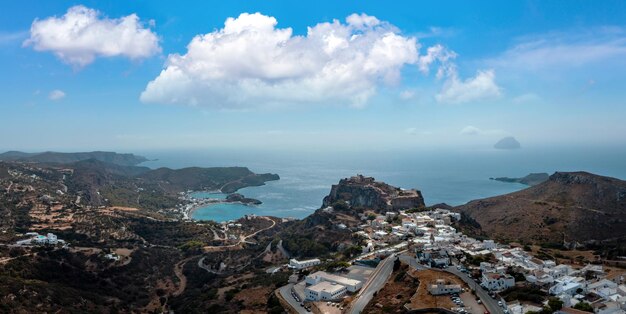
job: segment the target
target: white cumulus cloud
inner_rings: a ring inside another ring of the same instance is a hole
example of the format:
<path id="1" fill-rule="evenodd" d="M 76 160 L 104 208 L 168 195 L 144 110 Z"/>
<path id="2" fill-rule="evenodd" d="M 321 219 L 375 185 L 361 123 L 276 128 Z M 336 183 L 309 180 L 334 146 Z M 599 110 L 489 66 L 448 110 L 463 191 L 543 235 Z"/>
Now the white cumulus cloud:
<path id="1" fill-rule="evenodd" d="M 469 125 L 465 127 L 458 133 L 462 135 L 474 136 L 478 135 L 485 136 L 501 136 L 509 134 L 505 131 L 500 129 L 483 129 L 470 125 Z"/>
<path id="2" fill-rule="evenodd" d="M 437 73 L 437 77 L 440 78 L 446 74 L 452 71 L 456 67 L 452 61 L 458 56 L 455 52 L 448 49 L 439 44 L 436 45 L 428 48 L 426 55 L 420 57 L 418 62 L 418 66 L 421 71 L 426 74 L 428 73 L 431 65 L 436 62 L 440 65 L 439 69 Z"/>
<path id="3" fill-rule="evenodd" d="M 501 90 L 495 81 L 495 72 L 492 70 L 479 70 L 476 75 L 476 76 L 462 80 L 458 76 L 456 70 L 453 70 L 444 84 L 442 89 L 435 97 L 438 102 L 443 103 L 450 103 L 455 104 L 482 100 L 497 97 L 501 95 Z"/>
<path id="4" fill-rule="evenodd" d="M 31 46 L 38 51 L 50 51 L 63 61 L 77 67 L 82 67 L 91 63 L 98 57 L 106 57 L 123 56 L 132 59 L 146 58 L 160 52 L 159 40 L 157 35 L 141 23 L 138 16 L 134 14 L 114 19 L 104 16 L 99 12 L 81 5 L 77 5 L 68 9 L 65 15 L 59 17 L 53 16 L 41 20 L 37 19 L 32 23 L 30 31 L 30 38 L 24 42 L 24 46 Z"/>
<path id="5" fill-rule="evenodd" d="M 54 90 L 49 93 L 48 97 L 50 100 L 57 101 L 63 99 L 66 95 L 64 91 L 56 89 L 58 90 Z"/>
<path id="6" fill-rule="evenodd" d="M 465 135 L 477 135 L 483 132 L 478 128 L 470 125 L 465 127 L 460 131 L 460 134 Z"/>
<path id="7" fill-rule="evenodd" d="M 393 25 L 364 14 L 354 14 L 347 17 L 345 23 L 335 20 L 308 27 L 306 36 L 294 36 L 291 28 L 277 28 L 277 20 L 273 17 L 260 14 L 241 13 L 238 18 L 227 18 L 223 28 L 209 33 L 195 36 L 188 45 L 186 54 L 170 54 L 161 73 L 147 85 L 140 98 L 143 102 L 193 105 L 232 109 L 265 106 L 297 105 L 310 103 L 364 105 L 376 92 L 379 84 L 397 84 L 401 77 L 401 70 L 404 66 L 417 64 L 419 57 L 419 45 L 415 37 L 403 36 Z"/>

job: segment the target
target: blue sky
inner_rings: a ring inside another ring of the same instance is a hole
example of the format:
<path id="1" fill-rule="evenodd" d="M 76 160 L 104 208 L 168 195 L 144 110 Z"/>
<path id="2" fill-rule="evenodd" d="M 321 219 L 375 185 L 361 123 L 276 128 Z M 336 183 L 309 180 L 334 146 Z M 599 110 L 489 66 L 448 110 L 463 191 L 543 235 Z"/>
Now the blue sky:
<path id="1" fill-rule="evenodd" d="M 0 87 L 3 97 L 0 103 L 0 149 L 43 150 L 133 150 L 174 148 L 271 147 L 287 149 L 338 149 L 464 147 L 487 150 L 503 136 L 515 136 L 524 147 L 554 145 L 626 145 L 626 24 L 626 4 L 622 1 L 461 1 L 417 2 L 317 1 L 304 6 L 292 1 L 167 2 L 163 1 L 16 1 L 0 3 Z"/>

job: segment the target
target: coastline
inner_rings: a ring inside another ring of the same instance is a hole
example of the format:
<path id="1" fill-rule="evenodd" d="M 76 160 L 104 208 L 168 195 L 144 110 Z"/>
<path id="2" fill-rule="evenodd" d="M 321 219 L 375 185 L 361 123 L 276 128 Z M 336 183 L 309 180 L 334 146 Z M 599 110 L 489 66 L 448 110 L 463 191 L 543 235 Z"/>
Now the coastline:
<path id="1" fill-rule="evenodd" d="M 247 203 L 239 201 L 227 201 L 226 199 L 208 198 L 196 198 L 191 196 L 191 194 L 196 193 L 219 194 L 229 195 L 218 190 L 216 191 L 191 191 L 185 192 L 181 199 L 188 202 L 187 204 L 183 205 L 184 207 L 182 211 L 183 216 L 183 220 L 196 220 L 192 216 L 195 211 L 202 208 L 217 204 L 238 204 L 250 207 L 257 207 L 257 205 L 251 203 Z M 218 222 L 211 219 L 210 221 Z"/>

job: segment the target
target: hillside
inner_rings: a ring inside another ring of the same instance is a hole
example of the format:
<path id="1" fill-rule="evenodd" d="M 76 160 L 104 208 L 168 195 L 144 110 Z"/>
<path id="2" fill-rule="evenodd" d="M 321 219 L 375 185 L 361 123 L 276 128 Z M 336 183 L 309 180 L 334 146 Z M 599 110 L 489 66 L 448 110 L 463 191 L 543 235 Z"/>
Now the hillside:
<path id="1" fill-rule="evenodd" d="M 521 191 L 499 196 L 473 201 L 456 208 L 464 214 L 466 220 L 490 237 L 506 241 L 514 241 L 563 244 L 569 246 L 584 244 L 615 241 L 626 238 L 626 181 L 584 172 L 555 172 L 547 181 Z"/>
<path id="2" fill-rule="evenodd" d="M 69 153 L 52 152 L 32 153 L 26 153 L 15 151 L 11 151 L 0 154 L 0 160 L 11 161 L 19 161 L 45 163 L 59 163 L 63 164 L 76 162 L 90 159 L 94 159 L 105 162 L 125 166 L 132 166 L 149 160 L 147 158 L 131 154 L 121 154 L 113 152 L 105 152 L 101 151 Z"/>
<path id="3" fill-rule="evenodd" d="M 165 190 L 178 192 L 188 190 L 221 190 L 225 193 L 232 193 L 241 188 L 249 186 L 258 186 L 262 185 L 267 181 L 278 180 L 279 176 L 275 174 L 256 174 L 245 167 L 219 167 L 207 168 L 192 167 L 188 168 L 178 169 L 161 168 L 149 171 L 139 175 L 138 178 L 145 180 L 156 182 Z"/>
<path id="4" fill-rule="evenodd" d="M 278 175 L 272 174 L 256 174 L 244 167 L 224 167 L 206 168 L 194 167 L 179 169 L 160 168 L 153 170 L 146 167 L 116 165 L 92 159 L 66 165 L 74 170 L 72 175 L 68 178 L 68 189 L 82 195 L 83 200 L 89 204 L 97 206 L 106 205 L 125 206 L 159 210 L 172 207 L 179 203 L 178 193 L 190 190 L 217 190 L 221 189 L 227 193 L 231 193 L 243 187 L 263 185 L 266 181 L 279 179 Z"/>

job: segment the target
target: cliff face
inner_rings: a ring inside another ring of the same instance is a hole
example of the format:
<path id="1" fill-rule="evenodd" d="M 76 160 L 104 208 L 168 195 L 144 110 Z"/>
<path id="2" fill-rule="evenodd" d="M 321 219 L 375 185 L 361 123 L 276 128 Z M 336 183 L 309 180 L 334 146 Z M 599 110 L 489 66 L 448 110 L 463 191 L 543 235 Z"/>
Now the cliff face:
<path id="1" fill-rule="evenodd" d="M 329 206 L 340 200 L 348 202 L 352 207 L 382 210 L 417 208 L 425 206 L 421 192 L 417 190 L 404 190 L 387 184 L 382 182 L 376 182 L 374 178 L 358 175 L 353 177 L 340 180 L 339 184 L 333 185 L 329 195 L 324 198 L 323 202 L 324 206 Z"/>
<path id="2" fill-rule="evenodd" d="M 600 176 L 584 172 L 557 172 L 544 182 L 524 190 L 505 195 L 472 201 L 457 208 L 480 224 L 482 231 L 491 237 L 517 241 L 562 243 L 571 246 L 584 243 L 622 239 L 626 238 L 626 182 L 618 179 Z"/>

